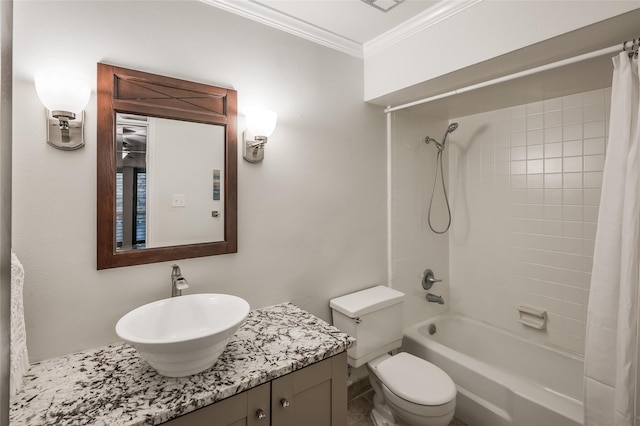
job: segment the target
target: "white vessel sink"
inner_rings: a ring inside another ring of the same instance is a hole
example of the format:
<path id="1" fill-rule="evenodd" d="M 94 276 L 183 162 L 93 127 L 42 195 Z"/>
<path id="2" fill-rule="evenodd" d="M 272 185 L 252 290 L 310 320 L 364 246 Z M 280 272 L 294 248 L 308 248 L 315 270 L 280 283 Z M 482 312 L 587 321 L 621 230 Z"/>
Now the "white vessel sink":
<path id="1" fill-rule="evenodd" d="M 157 301 L 141 306 L 124 315 L 117 323 L 115 329 L 117 335 L 138 350 L 142 358 L 161 374 L 170 377 L 182 377 L 198 373 L 213 366 L 225 348 L 230 338 L 245 320 L 250 310 L 249 304 L 242 298 L 225 294 L 191 294 Z"/>

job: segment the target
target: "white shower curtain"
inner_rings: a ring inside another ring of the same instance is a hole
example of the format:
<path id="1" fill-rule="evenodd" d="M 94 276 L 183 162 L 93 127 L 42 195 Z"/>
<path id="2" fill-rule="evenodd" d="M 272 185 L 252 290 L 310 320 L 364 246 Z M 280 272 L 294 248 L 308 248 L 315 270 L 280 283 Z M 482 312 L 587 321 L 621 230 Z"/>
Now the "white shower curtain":
<path id="1" fill-rule="evenodd" d="M 639 362 L 638 337 L 640 314 L 639 310 L 640 216 L 640 159 L 639 80 L 638 59 L 630 59 L 627 52 L 613 58 L 614 66 L 609 133 L 598 221 L 588 310 L 585 355 L 585 426 L 624 425 L 640 425 L 638 409 L 638 366 Z"/>

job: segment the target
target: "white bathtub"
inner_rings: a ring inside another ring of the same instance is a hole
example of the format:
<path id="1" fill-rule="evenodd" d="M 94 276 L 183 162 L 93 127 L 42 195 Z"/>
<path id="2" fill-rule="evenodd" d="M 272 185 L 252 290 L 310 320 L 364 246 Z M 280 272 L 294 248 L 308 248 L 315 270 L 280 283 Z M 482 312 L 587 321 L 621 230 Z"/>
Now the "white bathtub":
<path id="1" fill-rule="evenodd" d="M 403 349 L 437 365 L 450 375 L 458 387 L 456 417 L 471 426 L 577 426 L 583 424 L 582 387 L 583 379 L 583 358 L 562 351 L 540 345 L 487 324 L 462 316 L 447 314 L 405 329 Z M 432 337 L 428 331 L 430 324 L 435 324 L 437 331 Z"/>

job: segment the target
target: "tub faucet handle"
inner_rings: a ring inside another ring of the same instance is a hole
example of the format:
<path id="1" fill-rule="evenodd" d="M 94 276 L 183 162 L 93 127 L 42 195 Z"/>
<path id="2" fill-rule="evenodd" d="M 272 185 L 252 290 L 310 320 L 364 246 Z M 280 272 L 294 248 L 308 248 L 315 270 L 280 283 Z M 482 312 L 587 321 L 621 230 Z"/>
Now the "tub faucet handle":
<path id="1" fill-rule="evenodd" d="M 443 281 L 440 279 L 435 279 L 434 272 L 430 269 L 426 269 L 423 274 L 422 281 L 422 283 L 423 289 L 428 290 L 432 287 L 434 283 Z"/>

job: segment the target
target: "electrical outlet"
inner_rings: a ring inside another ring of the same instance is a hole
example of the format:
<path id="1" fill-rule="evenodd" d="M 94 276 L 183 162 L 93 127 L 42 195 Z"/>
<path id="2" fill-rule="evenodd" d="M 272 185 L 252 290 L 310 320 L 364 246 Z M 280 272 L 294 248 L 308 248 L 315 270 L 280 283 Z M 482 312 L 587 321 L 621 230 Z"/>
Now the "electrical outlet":
<path id="1" fill-rule="evenodd" d="M 185 194 L 173 194 L 172 197 L 172 207 L 186 207 L 186 199 Z"/>

